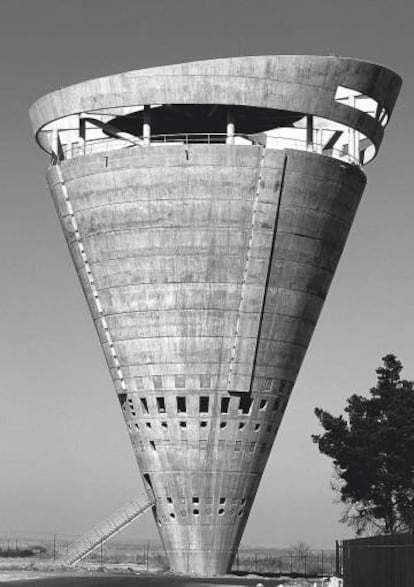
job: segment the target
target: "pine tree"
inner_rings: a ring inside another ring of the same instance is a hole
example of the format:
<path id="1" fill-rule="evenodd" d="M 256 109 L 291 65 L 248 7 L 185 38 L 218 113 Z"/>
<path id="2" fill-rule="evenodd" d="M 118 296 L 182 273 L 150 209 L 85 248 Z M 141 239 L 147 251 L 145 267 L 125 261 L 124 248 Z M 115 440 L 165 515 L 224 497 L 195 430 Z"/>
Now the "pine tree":
<path id="1" fill-rule="evenodd" d="M 383 365 L 376 370 L 378 377 L 376 386 L 371 389 L 369 398 L 354 394 L 348 398 L 344 416 L 336 417 L 317 407 L 314 412 L 325 430 L 323 435 L 313 435 L 313 441 L 318 444 L 320 452 L 333 459 L 336 481 L 333 486 L 345 508 L 342 520 L 356 529 L 357 534 L 368 532 L 393 534 L 408 530 L 414 530 L 414 382 L 400 379 L 402 364 L 394 355 L 390 354 L 382 358 Z"/>

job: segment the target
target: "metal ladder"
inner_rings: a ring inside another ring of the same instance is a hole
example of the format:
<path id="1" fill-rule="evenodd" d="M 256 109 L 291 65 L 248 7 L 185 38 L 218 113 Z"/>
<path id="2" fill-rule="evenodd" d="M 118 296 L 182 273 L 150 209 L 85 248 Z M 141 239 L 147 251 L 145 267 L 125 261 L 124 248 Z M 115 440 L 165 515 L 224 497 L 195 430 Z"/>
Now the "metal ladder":
<path id="1" fill-rule="evenodd" d="M 129 501 L 111 515 L 95 526 L 71 544 L 57 555 L 54 560 L 54 563 L 69 565 L 75 564 L 92 552 L 102 544 L 115 535 L 149 509 L 154 505 L 155 499 L 152 491 L 148 490 L 147 491 Z"/>

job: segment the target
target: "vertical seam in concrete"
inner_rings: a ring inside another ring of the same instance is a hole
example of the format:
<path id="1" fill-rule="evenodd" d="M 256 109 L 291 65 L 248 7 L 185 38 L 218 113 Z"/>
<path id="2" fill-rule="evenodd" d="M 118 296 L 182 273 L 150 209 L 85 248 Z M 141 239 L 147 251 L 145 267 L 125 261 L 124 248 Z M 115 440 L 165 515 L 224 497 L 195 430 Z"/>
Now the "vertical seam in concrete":
<path id="1" fill-rule="evenodd" d="M 269 284 L 272 265 L 272 261 L 276 240 L 280 213 L 280 209 L 287 163 L 287 155 L 285 154 L 282 170 L 279 192 L 278 202 L 276 211 L 274 227 L 270 252 L 263 298 L 259 321 L 258 331 L 257 335 L 251 376 L 249 392 L 252 393 L 253 384 L 255 372 L 262 327 L 265 307 L 266 303 Z"/>
<path id="2" fill-rule="evenodd" d="M 56 165 L 55 167 L 65 200 L 67 212 L 69 214 L 77 243 L 84 265 L 85 270 L 93 296 L 95 302 L 95 306 L 99 316 L 96 320 L 100 320 L 106 340 L 109 345 L 112 358 L 118 375 L 120 379 L 121 387 L 124 392 L 127 392 L 127 388 L 117 355 L 114 349 L 114 343 L 106 320 L 103 315 L 103 310 L 87 256 L 81 238 L 78 225 L 75 218 L 73 209 L 60 166 Z"/>
<path id="3" fill-rule="evenodd" d="M 250 262 L 252 244 L 254 231 L 256 222 L 257 208 L 261 187 L 266 148 L 263 146 L 259 165 L 259 169 L 255 195 L 253 205 L 251 227 L 243 275 L 240 299 L 235 331 L 235 337 L 231 352 L 229 371 L 227 386 L 227 392 L 231 391 L 230 388 L 232 377 L 233 366 L 237 348 L 239 327 L 241 316 L 241 308 L 243 303 L 245 290 Z"/>

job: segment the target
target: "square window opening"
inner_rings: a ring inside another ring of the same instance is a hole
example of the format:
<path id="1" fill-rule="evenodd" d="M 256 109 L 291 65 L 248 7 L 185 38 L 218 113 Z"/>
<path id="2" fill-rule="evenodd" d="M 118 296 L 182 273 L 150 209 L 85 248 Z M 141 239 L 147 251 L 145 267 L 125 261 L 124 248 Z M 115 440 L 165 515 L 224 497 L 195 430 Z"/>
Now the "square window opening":
<path id="1" fill-rule="evenodd" d="M 264 380 L 263 391 L 265 391 L 269 392 L 272 390 L 273 380 L 272 378 L 268 378 Z"/>
<path id="2" fill-rule="evenodd" d="M 220 410 L 222 414 L 227 414 L 229 409 L 230 398 L 224 397 L 222 398 L 221 399 L 221 410 Z"/>
<path id="3" fill-rule="evenodd" d="M 166 410 L 165 405 L 165 401 L 164 397 L 157 397 L 156 399 L 158 411 L 160 413 L 165 413 Z"/>
<path id="4" fill-rule="evenodd" d="M 204 374 L 200 375 L 200 387 L 203 388 L 210 388 L 211 386 L 211 379 L 210 375 L 209 375 Z"/>
<path id="5" fill-rule="evenodd" d="M 273 407 L 273 411 L 275 412 L 278 411 L 278 410 L 280 406 L 281 398 L 279 397 L 278 396 L 275 400 Z"/>
<path id="6" fill-rule="evenodd" d="M 177 412 L 180 413 L 186 413 L 186 398 L 183 396 L 179 396 L 176 398 L 177 406 Z"/>
<path id="7" fill-rule="evenodd" d="M 180 389 L 181 389 L 185 388 L 186 380 L 185 376 L 183 375 L 176 375 L 175 378 L 175 388 Z"/>
<path id="8" fill-rule="evenodd" d="M 239 414 L 243 414 L 248 415 L 250 412 L 253 403 L 253 399 L 248 395 L 247 394 L 240 397 L 239 406 Z"/>
<path id="9" fill-rule="evenodd" d="M 209 409 L 209 396 L 200 396 L 199 401 L 199 409 L 200 413 L 208 413 Z"/>
<path id="10" fill-rule="evenodd" d="M 154 376 L 152 377 L 153 385 L 154 389 L 162 389 L 163 385 L 162 384 L 162 377 L 160 376 Z"/>

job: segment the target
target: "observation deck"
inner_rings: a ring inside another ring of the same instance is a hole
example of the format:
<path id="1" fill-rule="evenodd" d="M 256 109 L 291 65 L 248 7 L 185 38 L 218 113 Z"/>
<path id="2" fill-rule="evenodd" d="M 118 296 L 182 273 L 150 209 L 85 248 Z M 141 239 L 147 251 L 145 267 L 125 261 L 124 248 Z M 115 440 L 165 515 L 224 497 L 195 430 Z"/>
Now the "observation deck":
<path id="1" fill-rule="evenodd" d="M 38 144 L 52 155 L 52 163 L 67 159 L 97 153 L 105 153 L 134 146 L 155 146 L 160 144 L 219 143 L 253 145 L 258 144 L 273 149 L 293 149 L 313 152 L 355 165 L 363 166 L 373 159 L 377 152 L 390 117 L 402 80 L 394 72 L 374 64 L 346 58 L 306 56 L 262 56 L 211 60 L 135 71 L 81 83 L 45 96 L 32 106 L 31 115 Z"/>

